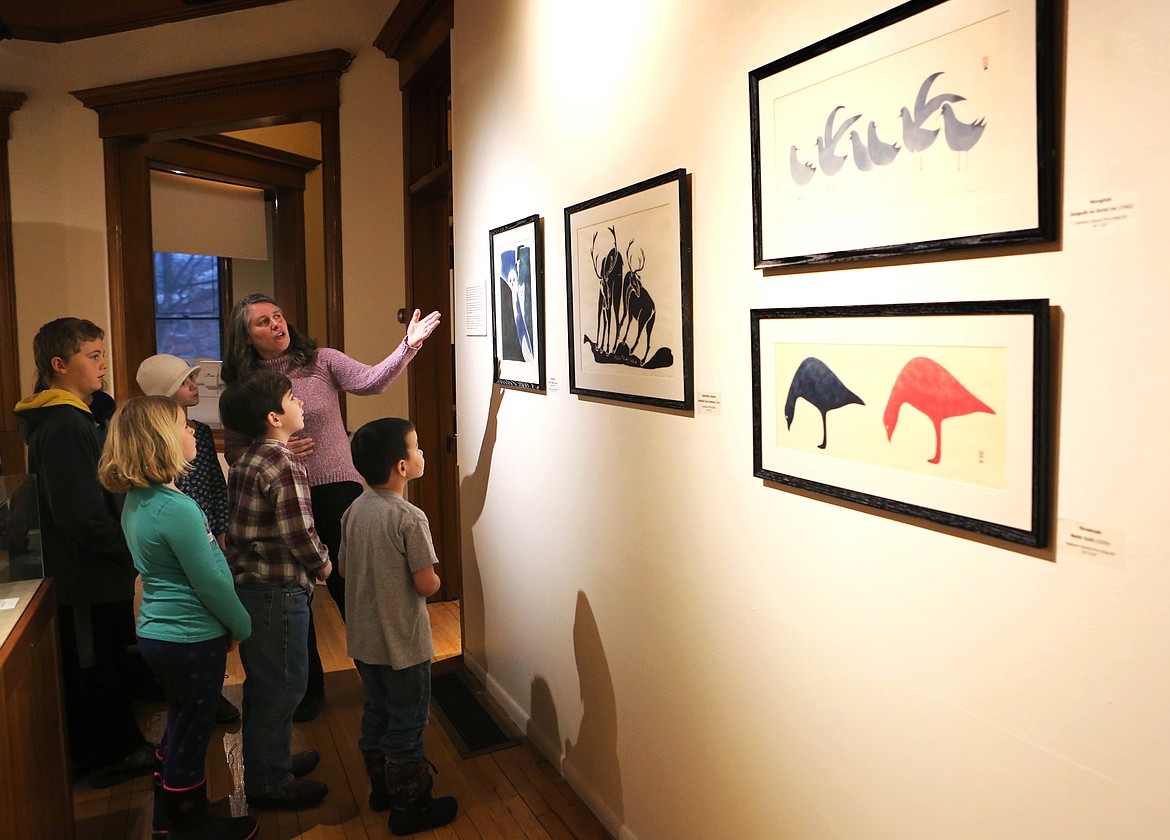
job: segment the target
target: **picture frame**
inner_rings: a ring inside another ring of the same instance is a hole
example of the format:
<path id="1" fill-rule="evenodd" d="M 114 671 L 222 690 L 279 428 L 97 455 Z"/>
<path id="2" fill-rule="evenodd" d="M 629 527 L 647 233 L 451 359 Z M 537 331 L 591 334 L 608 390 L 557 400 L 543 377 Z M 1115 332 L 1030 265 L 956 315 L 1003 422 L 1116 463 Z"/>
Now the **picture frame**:
<path id="1" fill-rule="evenodd" d="M 963 249 L 1056 241 L 1058 225 L 1058 169 L 1054 0 L 913 0 L 749 72 L 754 264 L 757 269 L 837 263 Z"/>
<path id="2" fill-rule="evenodd" d="M 569 375 L 570 393 L 665 408 L 693 411 L 692 263 L 691 210 L 688 178 L 685 169 L 678 169 L 565 208 L 565 224 Z"/>
<path id="3" fill-rule="evenodd" d="M 545 295 L 543 239 L 540 215 L 531 215 L 489 231 L 489 249 L 491 264 L 493 367 L 493 383 L 521 390 L 544 392 L 546 387 L 545 344 Z"/>
<path id="4" fill-rule="evenodd" d="M 1037 299 L 996 301 L 751 310 L 754 475 L 773 483 L 1038 548 L 1048 543 L 1050 475 L 1050 302 Z"/>

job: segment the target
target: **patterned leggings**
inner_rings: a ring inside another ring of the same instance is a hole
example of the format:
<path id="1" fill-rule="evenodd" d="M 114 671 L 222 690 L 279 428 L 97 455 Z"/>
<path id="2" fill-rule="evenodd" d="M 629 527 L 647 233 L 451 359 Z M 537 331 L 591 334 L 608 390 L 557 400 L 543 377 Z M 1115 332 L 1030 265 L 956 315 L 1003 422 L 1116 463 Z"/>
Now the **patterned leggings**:
<path id="1" fill-rule="evenodd" d="M 169 788 L 185 789 L 201 783 L 205 777 L 205 759 L 215 722 L 216 705 L 222 690 L 226 665 L 228 640 L 226 636 L 202 642 L 179 643 L 139 638 L 138 643 L 144 657 L 165 687 L 168 710 L 167 724 L 159 750 L 164 759 L 163 783 Z"/>

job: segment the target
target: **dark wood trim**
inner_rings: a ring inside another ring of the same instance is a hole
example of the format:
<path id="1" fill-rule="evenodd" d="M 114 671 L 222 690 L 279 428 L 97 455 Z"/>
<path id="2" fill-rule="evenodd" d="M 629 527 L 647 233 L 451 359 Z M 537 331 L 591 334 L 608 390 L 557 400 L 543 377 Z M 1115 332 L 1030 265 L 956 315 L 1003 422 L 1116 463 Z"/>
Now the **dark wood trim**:
<path id="1" fill-rule="evenodd" d="M 448 159 L 409 185 L 408 189 L 409 195 L 414 196 L 437 190 L 444 192 L 450 189 L 452 175 L 451 168 L 451 161 Z"/>
<path id="2" fill-rule="evenodd" d="M 304 189 L 281 188 L 276 190 L 273 238 L 273 267 L 274 295 L 289 322 L 305 331 L 307 322 L 307 277 L 304 228 L 305 224 Z"/>
<path id="3" fill-rule="evenodd" d="M 0 472 L 11 474 L 25 472 L 25 449 L 19 427 L 11 409 L 23 395 L 19 380 L 19 347 L 17 326 L 12 222 L 8 150 L 7 143 L 10 136 L 9 118 L 11 113 L 19 108 L 27 98 L 23 92 L 0 92 L 0 190 L 0 403 Z"/>
<path id="4" fill-rule="evenodd" d="M 216 135 L 211 137 L 173 140 L 144 144 L 145 155 L 154 169 L 181 169 L 183 173 L 218 181 L 263 189 L 269 187 L 286 187 L 304 190 L 305 175 L 317 168 L 321 162 L 316 159 L 232 138 Z"/>
<path id="5" fill-rule="evenodd" d="M 322 174 L 324 235 L 323 250 L 324 268 L 326 280 L 325 289 L 326 329 L 325 345 L 338 350 L 344 350 L 344 295 L 341 280 L 343 276 L 341 211 L 341 196 L 340 129 L 337 110 L 333 110 L 322 115 Z M 341 402 L 343 419 L 345 415 L 346 404 L 343 398 Z"/>
<path id="6" fill-rule="evenodd" d="M 404 90 L 416 73 L 435 53 L 449 37 L 450 32 L 454 25 L 454 0 L 400 0 L 374 42 L 374 46 L 399 63 L 399 87 Z"/>
<path id="7" fill-rule="evenodd" d="M 234 282 L 233 263 L 231 258 L 219 257 L 218 261 L 219 283 L 219 303 L 221 315 L 221 331 L 220 340 L 222 348 L 226 348 L 228 317 L 235 300 L 234 289 Z"/>
<path id="8" fill-rule="evenodd" d="M 61 43 L 251 8 L 279 3 L 286 0 L 217 0 L 213 3 L 171 2 L 165 10 L 159 8 L 159 4 L 96 2 L 92 0 L 54 0 L 50 2 L 5 4 L 4 18 L 15 39 L 52 43 Z"/>
<path id="9" fill-rule="evenodd" d="M 346 50 L 336 49 L 109 86 L 72 91 L 72 95 L 99 115 L 99 137 L 108 137 L 149 134 L 154 139 L 213 134 L 229 129 L 282 124 L 314 119 L 313 112 L 339 107 L 338 81 L 354 58 Z"/>
<path id="10" fill-rule="evenodd" d="M 453 311 L 451 296 L 451 201 L 452 173 L 448 131 L 450 92 L 450 31 L 454 22 L 452 0 L 400 0 L 374 44 L 398 63 L 402 95 L 405 251 L 407 285 L 406 312 L 437 309 L 446 315 Z M 441 601 L 462 598 L 462 569 L 459 515 L 459 480 L 456 449 L 453 322 L 446 316 L 408 368 L 409 414 L 419 430 L 420 447 L 431 453 L 432 470 L 412 486 L 412 498 L 428 515 L 436 541 L 443 584 L 436 598 Z"/>
<path id="11" fill-rule="evenodd" d="M 151 224 L 150 168 L 141 143 L 128 143 L 120 139 L 106 139 L 107 228 L 110 300 L 110 322 L 106 344 L 115 386 L 121 395 L 139 394 L 135 373 L 141 361 L 156 352 L 153 248 Z"/>
<path id="12" fill-rule="evenodd" d="M 0 754 L 5 756 L 5 783 L 0 791 L 0 835 L 8 837 L 32 837 L 59 840 L 75 837 L 74 814 L 65 737 L 62 676 L 59 655 L 57 608 L 53 578 L 41 580 L 0 649 Z"/>

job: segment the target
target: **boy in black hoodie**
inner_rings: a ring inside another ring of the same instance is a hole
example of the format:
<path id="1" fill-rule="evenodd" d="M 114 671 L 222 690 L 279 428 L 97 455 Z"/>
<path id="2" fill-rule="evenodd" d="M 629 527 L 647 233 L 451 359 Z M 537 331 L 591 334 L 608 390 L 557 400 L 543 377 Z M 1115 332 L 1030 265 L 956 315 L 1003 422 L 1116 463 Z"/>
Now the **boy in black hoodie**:
<path id="1" fill-rule="evenodd" d="M 151 772 L 155 753 L 136 725 L 127 679 L 127 647 L 134 643 L 133 597 L 136 572 L 120 526 L 120 498 L 108 493 L 97 480 L 97 468 L 114 402 L 102 389 L 107 368 L 103 330 L 88 320 L 64 317 L 43 325 L 33 340 L 37 379 L 33 395 L 19 402 L 14 411 L 29 449 L 29 472 L 37 475 L 45 574 L 55 578 L 69 746 L 75 770 L 89 773 L 93 787 L 107 787 Z"/>

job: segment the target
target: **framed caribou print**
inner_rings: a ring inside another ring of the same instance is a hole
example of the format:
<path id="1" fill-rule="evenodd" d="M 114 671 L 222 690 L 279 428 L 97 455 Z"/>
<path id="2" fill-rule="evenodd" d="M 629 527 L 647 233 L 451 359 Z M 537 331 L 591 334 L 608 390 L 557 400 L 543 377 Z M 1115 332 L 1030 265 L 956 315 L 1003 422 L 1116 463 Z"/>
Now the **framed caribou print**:
<path id="1" fill-rule="evenodd" d="M 985 246 L 1048 242 L 1057 238 L 1057 147 L 1054 0 L 913 0 L 750 72 L 749 95 L 753 192 L 753 248 L 756 268 L 817 264 Z"/>
<path id="2" fill-rule="evenodd" d="M 565 208 L 565 233 L 570 393 L 683 410 L 693 410 L 691 214 L 686 170 L 679 169 Z"/>
<path id="3" fill-rule="evenodd" d="M 524 390 L 544 391 L 546 386 L 545 361 L 543 237 L 540 216 L 534 215 L 491 230 L 489 236 L 491 263 L 494 383 Z"/>
<path id="4" fill-rule="evenodd" d="M 1049 420 L 1049 307 L 1047 299 L 902 305 L 752 310 L 754 474 L 770 481 L 1031 546 L 1046 545 L 1049 514 L 1050 461 Z"/>

